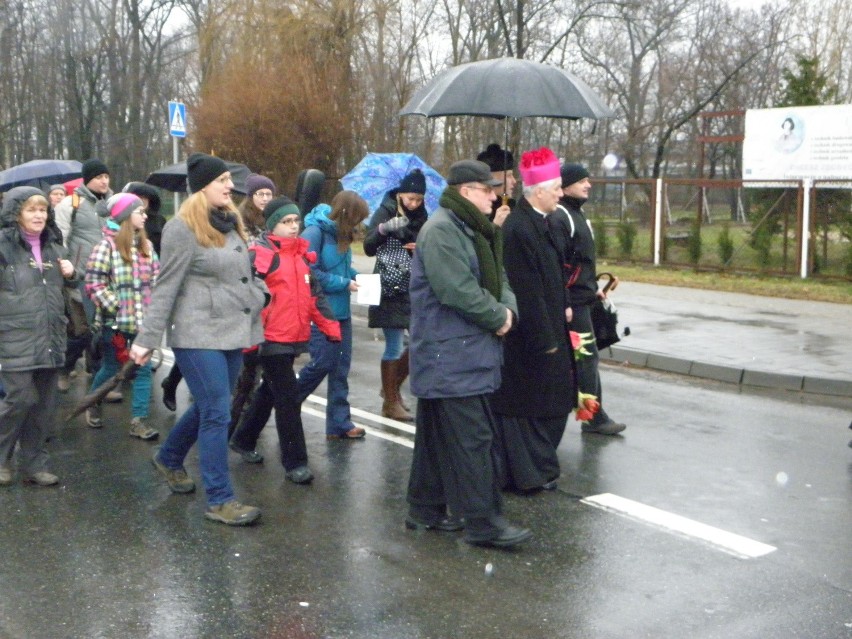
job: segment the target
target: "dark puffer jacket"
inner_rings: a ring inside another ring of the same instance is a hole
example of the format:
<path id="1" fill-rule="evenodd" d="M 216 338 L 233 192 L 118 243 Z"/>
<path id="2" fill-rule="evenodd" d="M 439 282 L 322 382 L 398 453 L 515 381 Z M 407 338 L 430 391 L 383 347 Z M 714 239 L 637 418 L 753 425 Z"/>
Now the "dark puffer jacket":
<path id="1" fill-rule="evenodd" d="M 58 261 L 64 254 L 59 233 L 48 225 L 41 234 L 42 270 L 37 267 L 31 248 L 23 236 L 17 219 L 23 203 L 34 195 L 44 195 L 41 191 L 32 187 L 16 187 L 5 195 L 0 220 L 0 365 L 4 371 L 23 371 L 44 368 L 56 368 L 63 365 L 66 346 L 66 322 L 62 289 L 65 281 L 61 273 Z"/>
<path id="2" fill-rule="evenodd" d="M 400 230 L 391 232 L 387 235 L 382 235 L 377 227 L 381 224 L 397 216 L 397 189 L 393 189 L 387 193 L 382 203 L 371 218 L 363 244 L 366 255 L 374 257 L 380 246 L 390 237 L 396 237 L 403 244 L 416 242 L 420 230 L 428 219 L 426 208 L 422 205 L 413 211 L 405 212 L 410 221 L 408 225 Z M 411 311 L 408 292 L 390 298 L 383 295 L 379 306 L 370 306 L 368 310 L 368 325 L 372 328 L 408 328 Z M 373 273 L 378 273 L 378 262 Z"/>

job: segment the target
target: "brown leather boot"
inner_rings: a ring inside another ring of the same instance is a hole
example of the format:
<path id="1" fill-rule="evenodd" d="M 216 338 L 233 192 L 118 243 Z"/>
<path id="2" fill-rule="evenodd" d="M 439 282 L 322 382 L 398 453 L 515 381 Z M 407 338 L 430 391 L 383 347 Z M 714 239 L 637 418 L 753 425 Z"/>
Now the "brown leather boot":
<path id="1" fill-rule="evenodd" d="M 400 389 L 407 378 L 409 374 L 409 350 L 406 348 L 399 359 L 396 374 L 396 383 L 397 396 L 400 403 L 406 411 L 411 412 L 411 408 L 405 402 Z"/>
<path id="2" fill-rule="evenodd" d="M 382 416 L 399 421 L 413 421 L 413 418 L 409 412 L 405 410 L 399 400 L 398 388 L 396 383 L 399 360 L 381 360 L 381 367 L 382 387 L 384 400 L 382 410 Z"/>

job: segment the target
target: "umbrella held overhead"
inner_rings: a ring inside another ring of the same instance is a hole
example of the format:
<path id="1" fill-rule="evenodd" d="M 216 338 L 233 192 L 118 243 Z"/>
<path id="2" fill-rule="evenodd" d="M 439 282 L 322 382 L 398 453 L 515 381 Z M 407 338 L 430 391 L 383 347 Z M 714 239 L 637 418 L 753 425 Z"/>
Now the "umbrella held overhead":
<path id="1" fill-rule="evenodd" d="M 501 118 L 547 117 L 569 119 L 589 118 L 594 119 L 612 118 L 616 115 L 586 83 L 570 72 L 552 65 L 514 58 L 498 58 L 459 65 L 446 70 L 436 76 L 420 89 L 400 111 L 400 115 L 422 115 L 428 117 L 467 115 Z"/>
<path id="2" fill-rule="evenodd" d="M 44 189 L 55 183 L 61 183 L 71 179 L 80 177 L 82 164 L 75 160 L 37 159 L 0 171 L 0 191 L 6 191 L 17 186 L 33 186 Z"/>
<path id="3" fill-rule="evenodd" d="M 148 175 L 144 182 L 172 192 L 183 193 L 187 192 L 187 164 L 186 161 L 162 167 Z M 242 194 L 246 193 L 245 181 L 251 172 L 247 166 L 238 163 L 225 161 L 225 163 L 231 173 L 235 192 Z"/>
<path id="4" fill-rule="evenodd" d="M 384 197 L 387 192 L 398 187 L 403 177 L 415 169 L 421 169 L 426 179 L 426 187 L 425 202 L 427 211 L 431 214 L 438 206 L 438 201 L 447 183 L 440 174 L 416 155 L 408 153 L 368 153 L 365 157 L 350 171 L 340 179 L 344 189 L 355 191 L 367 202 L 372 215 L 381 204 Z"/>

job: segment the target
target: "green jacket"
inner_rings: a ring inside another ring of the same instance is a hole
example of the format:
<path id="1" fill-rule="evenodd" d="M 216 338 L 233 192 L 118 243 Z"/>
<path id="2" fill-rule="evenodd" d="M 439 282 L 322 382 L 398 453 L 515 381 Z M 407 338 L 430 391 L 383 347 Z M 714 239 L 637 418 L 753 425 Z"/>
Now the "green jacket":
<path id="1" fill-rule="evenodd" d="M 497 300 L 480 284 L 479 267 L 474 248 L 473 232 L 449 210 L 440 207 L 420 231 L 412 265 L 411 283 L 409 288 L 412 306 L 411 330 L 411 388 L 416 397 L 430 398 L 464 397 L 494 392 L 500 385 L 500 368 L 502 364 L 502 340 L 494 334 L 505 322 L 507 309 L 511 310 L 517 320 L 517 302 L 503 271 L 501 300 Z"/>

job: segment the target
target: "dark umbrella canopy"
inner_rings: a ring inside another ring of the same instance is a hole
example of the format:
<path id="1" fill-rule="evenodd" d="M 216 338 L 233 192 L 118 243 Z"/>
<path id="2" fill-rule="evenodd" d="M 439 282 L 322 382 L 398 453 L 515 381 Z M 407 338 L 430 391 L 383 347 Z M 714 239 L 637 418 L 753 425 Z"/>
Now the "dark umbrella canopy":
<path id="1" fill-rule="evenodd" d="M 172 192 L 184 193 L 187 189 L 187 166 L 186 161 L 160 168 L 148 175 L 145 182 Z M 244 195 L 246 191 L 245 181 L 251 172 L 249 168 L 242 164 L 231 162 L 224 162 L 231 173 L 234 184 L 234 191 Z"/>
<path id="2" fill-rule="evenodd" d="M 17 186 L 33 186 L 43 190 L 52 184 L 61 183 L 81 176 L 81 163 L 75 160 L 37 159 L 0 171 L 0 191 L 6 191 Z"/>
<path id="3" fill-rule="evenodd" d="M 421 115 L 429 117 L 456 115 L 467 115 L 503 118 L 545 117 L 569 119 L 589 118 L 594 119 L 612 118 L 616 115 L 584 82 L 569 72 L 551 65 L 513 58 L 499 58 L 462 64 L 444 71 L 422 87 L 400 111 L 400 115 Z"/>

